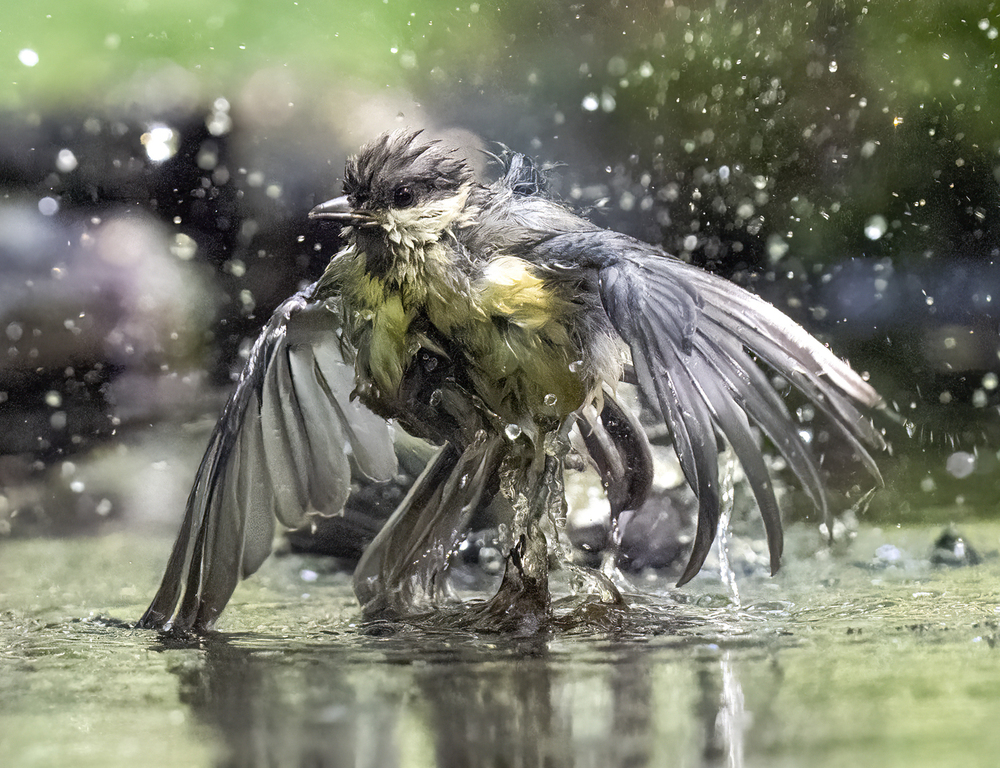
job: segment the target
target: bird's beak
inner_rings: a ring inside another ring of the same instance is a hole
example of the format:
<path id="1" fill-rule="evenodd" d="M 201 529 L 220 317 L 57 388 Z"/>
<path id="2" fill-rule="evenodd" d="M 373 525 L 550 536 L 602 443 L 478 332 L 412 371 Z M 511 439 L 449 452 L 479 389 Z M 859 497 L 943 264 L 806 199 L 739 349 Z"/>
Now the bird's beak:
<path id="1" fill-rule="evenodd" d="M 307 216 L 311 219 L 319 219 L 337 222 L 345 226 L 368 227 L 377 226 L 378 222 L 370 213 L 352 208 L 347 196 L 341 196 L 322 203 L 310 210 Z"/>

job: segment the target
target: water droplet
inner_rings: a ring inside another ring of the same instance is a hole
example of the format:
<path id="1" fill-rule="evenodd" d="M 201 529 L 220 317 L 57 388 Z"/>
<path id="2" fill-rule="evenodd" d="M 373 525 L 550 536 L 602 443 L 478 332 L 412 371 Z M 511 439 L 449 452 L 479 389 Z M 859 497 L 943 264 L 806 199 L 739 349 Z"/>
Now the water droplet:
<path id="1" fill-rule="evenodd" d="M 575 373 L 580 371 L 584 364 L 584 361 L 582 359 L 571 362 L 568 367 L 571 372 Z"/>
<path id="2" fill-rule="evenodd" d="M 40 59 L 38 54 L 34 50 L 25 48 L 19 51 L 18 56 L 19 61 L 25 66 L 29 67 L 33 67 L 38 64 Z"/>
<path id="3" fill-rule="evenodd" d="M 556 405 L 558 399 L 556 395 L 551 393 L 545 395 L 543 401 L 545 405 L 550 407 Z"/>
<path id="4" fill-rule="evenodd" d="M 162 162 L 172 157 L 177 151 L 180 138 L 179 134 L 171 127 L 160 124 L 155 124 L 150 126 L 148 131 L 142 134 L 140 140 L 144 147 L 149 160 L 155 163 Z"/>
<path id="5" fill-rule="evenodd" d="M 183 233 L 177 233 L 169 247 L 171 254 L 180 259 L 186 261 L 192 260 L 197 251 L 197 242 L 189 236 Z"/>
<path id="6" fill-rule="evenodd" d="M 512 423 L 506 426 L 505 431 L 506 436 L 511 440 L 515 440 L 522 435 L 522 428 L 518 424 Z"/>
<path id="7" fill-rule="evenodd" d="M 874 241 L 879 239 L 886 233 L 888 225 L 886 219 L 880 215 L 871 216 L 865 226 L 864 233 L 867 238 Z"/>
<path id="8" fill-rule="evenodd" d="M 64 148 L 58 152 L 56 160 L 56 167 L 61 172 L 69 172 L 73 170 L 77 167 L 78 163 L 77 159 L 71 150 Z"/>
<path id="9" fill-rule="evenodd" d="M 439 405 L 442 399 L 443 395 L 442 391 L 440 389 L 436 389 L 431 392 L 429 399 L 429 404 L 433 407 Z"/>
<path id="10" fill-rule="evenodd" d="M 963 451 L 958 451 L 949 456 L 946 463 L 946 468 L 949 474 L 956 478 L 961 479 L 967 477 L 975 470 L 976 464 L 976 458 L 973 454 Z"/>
<path id="11" fill-rule="evenodd" d="M 776 263 L 782 259 L 788 253 L 790 246 L 788 242 L 779 235 L 773 234 L 767 239 L 767 251 L 769 259 L 772 263 Z"/>
<path id="12" fill-rule="evenodd" d="M 50 196 L 45 196 L 38 201 L 38 209 L 41 214 L 45 216 L 53 216 L 59 209 L 59 204 L 57 200 Z"/>
<path id="13" fill-rule="evenodd" d="M 624 58 L 616 55 L 609 59 L 607 65 L 607 70 L 609 74 L 616 77 L 620 77 L 624 75 L 628 72 L 628 64 Z"/>

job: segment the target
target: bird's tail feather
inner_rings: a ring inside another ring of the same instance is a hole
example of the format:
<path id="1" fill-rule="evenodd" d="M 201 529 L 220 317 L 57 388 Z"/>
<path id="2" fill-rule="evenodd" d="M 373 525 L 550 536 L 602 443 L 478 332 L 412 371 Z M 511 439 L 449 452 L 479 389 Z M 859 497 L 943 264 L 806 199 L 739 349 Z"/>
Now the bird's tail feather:
<path id="1" fill-rule="evenodd" d="M 354 573 L 354 589 L 367 618 L 411 615 L 431 607 L 437 598 L 445 593 L 444 574 L 450 557 L 472 515 L 483 500 L 485 491 L 495 483 L 508 448 L 503 436 L 480 431 L 464 449 L 450 443 L 444 445 L 420 475 L 402 502 L 365 552 Z"/>

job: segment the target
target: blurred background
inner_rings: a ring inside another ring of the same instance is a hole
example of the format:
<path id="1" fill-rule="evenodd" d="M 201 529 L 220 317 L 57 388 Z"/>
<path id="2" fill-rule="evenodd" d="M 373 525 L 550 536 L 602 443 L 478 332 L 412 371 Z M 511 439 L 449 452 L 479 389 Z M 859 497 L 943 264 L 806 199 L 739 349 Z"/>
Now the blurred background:
<path id="1" fill-rule="evenodd" d="M 626 3 L 362 1 L 172 2 L 90 0 L 52 5 L 25 3 L 6 9 L 0 29 L 0 519 L 0 537 L 76 533 L 140 523 L 174 531 L 196 463 L 249 344 L 276 303 L 317 275 L 338 246 L 336 233 L 306 220 L 310 207 L 338 193 L 343 159 L 379 131 L 417 125 L 488 148 L 498 141 L 552 166 L 551 192 L 600 223 L 654 243 L 764 295 L 868 374 L 890 407 L 876 418 L 894 447 L 881 461 L 887 484 L 863 515 L 872 522 L 992 520 L 998 497 L 1000 329 L 1000 89 L 997 4 L 980 2 L 871 3 L 852 0 L 750 2 L 641 0 Z M 808 504 L 791 504 L 787 516 L 811 516 Z M 798 408 L 804 430 L 813 428 L 810 410 Z M 836 485 L 837 456 L 827 462 Z"/>

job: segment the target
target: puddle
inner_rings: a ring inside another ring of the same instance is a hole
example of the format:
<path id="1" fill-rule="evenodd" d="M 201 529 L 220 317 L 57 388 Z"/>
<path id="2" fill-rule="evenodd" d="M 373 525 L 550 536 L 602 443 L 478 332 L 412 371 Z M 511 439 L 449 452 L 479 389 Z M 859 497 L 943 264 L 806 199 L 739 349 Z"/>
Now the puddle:
<path id="1" fill-rule="evenodd" d="M 9 540 L 0 544 L 0 699 L 0 750 L 9 766 L 173 764 L 239 766 L 655 766 L 667 765 L 794 766 L 987 764 L 1000 745 L 994 724 L 1000 716 L 998 560 L 999 525 L 971 524 L 962 530 L 984 555 L 984 563 L 969 568 L 934 568 L 926 558 L 938 528 L 863 529 L 856 540 L 835 555 L 815 554 L 813 534 L 793 526 L 786 566 L 776 578 L 744 578 L 739 581 L 742 607 L 736 609 L 716 581 L 705 575 L 681 591 L 658 579 L 644 580 L 631 610 L 613 629 L 580 627 L 531 638 L 497 637 L 400 625 L 361 625 L 347 575 L 330 572 L 320 559 L 291 556 L 270 559 L 258 576 L 240 586 L 215 635 L 186 643 L 129 628 L 152 592 L 170 541 L 123 533 L 93 538 Z M 873 553 L 887 543 L 900 554 L 887 564 Z"/>

